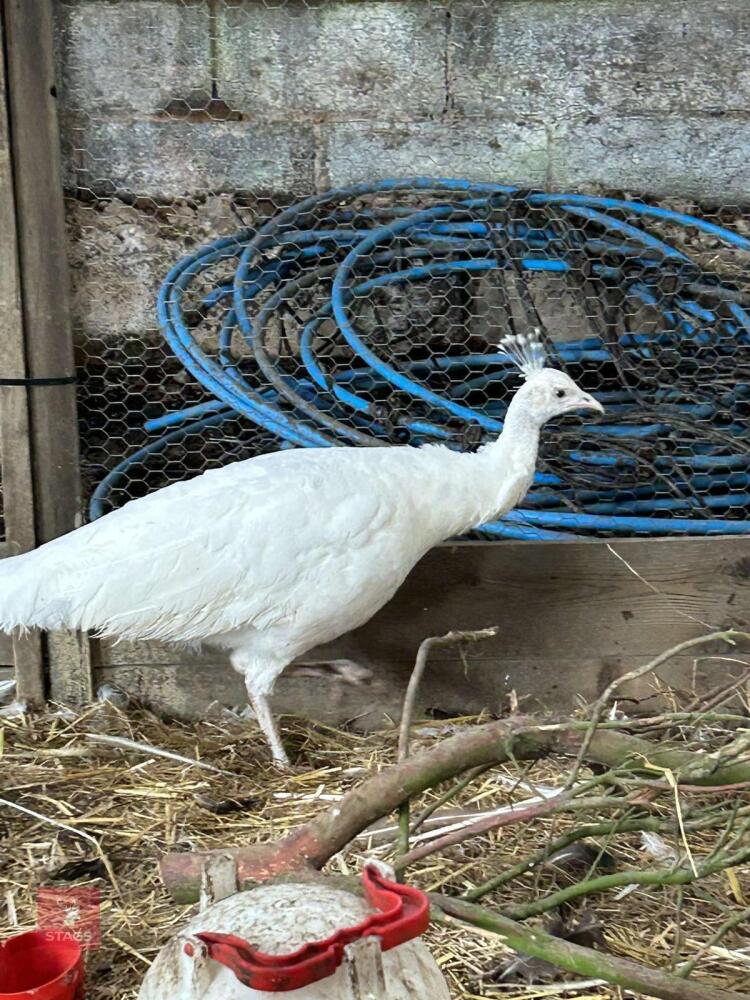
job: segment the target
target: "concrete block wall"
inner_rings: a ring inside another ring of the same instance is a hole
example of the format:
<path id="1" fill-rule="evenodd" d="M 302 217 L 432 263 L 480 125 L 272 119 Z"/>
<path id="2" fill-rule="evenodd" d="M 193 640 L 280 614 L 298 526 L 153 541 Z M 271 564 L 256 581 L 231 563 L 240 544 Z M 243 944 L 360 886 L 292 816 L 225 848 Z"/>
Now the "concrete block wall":
<path id="1" fill-rule="evenodd" d="M 164 200 L 207 191 L 238 190 L 287 193 L 396 173 L 441 173 L 556 187 L 625 188 L 656 196 L 678 195 L 725 203 L 746 201 L 750 182 L 750 0 L 456 0 L 442 4 L 419 0 L 315 0 L 274 0 L 69 0 L 58 8 L 62 122 L 68 184 L 107 194 L 116 189 Z"/>
<path id="2" fill-rule="evenodd" d="M 607 189 L 727 205 L 750 201 L 750 0 L 357 0 L 56 0 L 61 123 L 66 186 L 70 193 L 71 253 L 76 327 L 83 338 L 156 335 L 153 305 L 161 276 L 191 244 L 238 228 L 228 202 L 237 191 L 278 201 L 336 185 L 397 175 L 431 174 L 592 191 Z"/>

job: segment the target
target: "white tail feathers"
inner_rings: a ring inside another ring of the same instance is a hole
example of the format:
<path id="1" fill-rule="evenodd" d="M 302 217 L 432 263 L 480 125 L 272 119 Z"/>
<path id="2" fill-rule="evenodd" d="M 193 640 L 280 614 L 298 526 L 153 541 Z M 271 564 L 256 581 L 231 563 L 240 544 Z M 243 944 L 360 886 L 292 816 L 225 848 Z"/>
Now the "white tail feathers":
<path id="1" fill-rule="evenodd" d="M 518 367 L 524 378 L 528 378 L 533 373 L 543 370 L 547 360 L 539 329 L 535 329 L 532 333 L 525 334 L 509 335 L 502 338 L 499 342 L 500 349 L 509 355 L 514 364 Z"/>
<path id="2" fill-rule="evenodd" d="M 8 633 L 18 629 L 22 632 L 34 627 L 49 628 L 59 627 L 63 624 L 60 613 L 50 603 L 45 592 L 49 589 L 45 584 L 49 576 L 44 566 L 39 566 L 41 549 L 25 554 L 0 560 L 0 631 Z"/>

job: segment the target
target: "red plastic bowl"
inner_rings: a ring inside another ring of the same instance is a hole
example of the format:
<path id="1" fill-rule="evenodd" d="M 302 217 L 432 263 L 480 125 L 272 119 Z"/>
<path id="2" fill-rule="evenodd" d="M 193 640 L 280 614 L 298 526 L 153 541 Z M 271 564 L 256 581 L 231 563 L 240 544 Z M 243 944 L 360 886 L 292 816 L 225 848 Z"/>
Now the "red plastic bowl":
<path id="1" fill-rule="evenodd" d="M 18 935 L 0 942 L 0 1000 L 84 1000 L 84 962 L 80 944 L 66 931 L 37 930 Z"/>

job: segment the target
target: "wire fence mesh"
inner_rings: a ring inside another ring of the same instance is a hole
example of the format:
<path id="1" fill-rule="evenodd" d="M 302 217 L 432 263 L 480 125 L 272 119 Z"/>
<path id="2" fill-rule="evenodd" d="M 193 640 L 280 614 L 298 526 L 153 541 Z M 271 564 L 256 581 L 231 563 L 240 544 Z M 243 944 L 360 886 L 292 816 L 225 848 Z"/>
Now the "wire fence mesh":
<path id="1" fill-rule="evenodd" d="M 317 0 L 56 0 L 59 95 L 85 494 L 93 518 L 138 496 L 228 462 L 287 447 L 440 444 L 472 450 L 498 434 L 518 377 L 497 345 L 504 335 L 539 327 L 550 357 L 607 407 L 603 418 L 561 421 L 544 432 L 536 482 L 519 511 L 478 531 L 479 537 L 532 539 L 747 532 L 750 495 L 747 419 L 750 400 L 747 171 L 740 106 L 749 100 L 747 6 L 727 0 L 650 4 L 635 0 L 388 2 Z M 485 838 L 413 873 L 424 886 L 541 914 L 558 892 L 610 865 L 618 892 L 594 897 L 612 951 L 658 968 L 700 958 L 699 972 L 741 991 L 748 953 L 733 921 L 747 899 L 747 807 L 726 793 L 745 785 L 746 671 L 703 696 L 660 690 L 672 712 L 650 717 L 651 697 L 608 705 L 607 734 L 623 727 L 694 756 L 681 772 L 629 766 L 586 772 L 575 794 L 592 784 L 608 794 L 582 811 Z M 111 768 L 103 765 L 87 784 L 76 777 L 68 805 L 96 832 L 95 816 L 114 811 L 102 849 L 126 866 L 91 979 L 98 996 L 129 995 L 180 913 L 155 890 L 143 905 L 155 851 L 227 841 L 212 804 L 179 787 L 168 805 L 147 769 L 129 766 L 120 784 L 143 779 L 145 803 L 125 832 Z M 549 970 L 498 962 L 497 950 L 440 929 L 432 940 L 457 996 L 539 994 Z M 260 756 L 235 755 L 248 731 L 223 713 L 198 733 L 224 771 L 227 755 L 264 793 L 260 819 L 287 828 L 315 805 L 315 795 L 292 800 Z M 312 767 L 342 776 L 339 796 L 388 750 L 388 739 L 297 725 L 293 738 Z M 34 920 L 28 856 L 55 878 L 88 879 L 99 872 L 69 838 L 39 840 L 36 820 L 16 843 L 20 919 Z M 101 703 L 85 725 L 193 753 L 197 729 Z M 11 747 L 32 783 L 46 778 L 55 737 L 69 750 L 69 729 L 40 717 L 19 723 L 26 736 Z M 458 789 L 460 802 L 507 809 L 531 779 L 527 767 L 481 776 L 479 787 Z M 697 623 L 693 593 L 670 562 L 677 592 L 638 617 L 629 637 L 658 621 Z M 571 776 L 570 756 L 539 761 L 530 794 L 565 792 Z M 165 677 L 171 696 L 188 676 L 127 649 L 119 668 Z M 733 771 L 716 789 L 673 780 L 715 778 L 694 764 L 706 752 Z M 619 634 L 596 670 L 619 670 L 625 656 Z M 684 892 L 670 875 L 699 865 L 703 885 Z M 564 666 L 558 634 L 533 654 Z M 605 580 L 606 568 L 573 591 L 591 618 L 590 580 Z M 453 721 L 419 730 L 422 744 L 456 729 Z M 575 990 L 615 997 L 621 991 L 596 979 Z M 559 851 L 565 837 L 582 850 L 565 871 Z M 540 680 L 539 661 L 524 654 L 522 670 Z M 632 868 L 655 877 L 636 890 Z M 570 981 L 541 991 L 574 992 Z"/>
<path id="2" fill-rule="evenodd" d="M 681 177 L 676 196 L 643 193 L 669 187 L 675 148 L 662 150 L 666 168 L 654 183 L 644 168 L 642 189 L 622 185 L 629 172 L 613 159 L 612 182 L 570 186 L 551 174 L 531 116 L 513 124 L 512 148 L 502 142 L 509 94 L 528 104 L 534 81 L 513 92 L 513 67 L 488 95 L 487 66 L 467 46 L 479 44 L 497 12 L 488 4 L 133 3 L 59 3 L 60 71 L 76 342 L 82 378 L 80 409 L 86 491 L 94 517 L 127 500 L 219 464 L 282 447 L 442 443 L 469 450 L 496 436 L 518 380 L 496 344 L 504 334 L 539 327 L 552 361 L 605 403 L 605 417 L 546 428 L 536 481 L 520 510 L 480 532 L 486 537 L 540 538 L 745 532 L 750 499 L 747 418 L 750 401 L 750 317 L 747 310 L 748 219 L 724 179 Z M 464 87 L 473 73 L 476 101 L 494 99 L 502 114 L 491 130 Z M 548 65 L 541 87 L 554 114 L 558 94 L 572 91 Z M 599 31 L 621 44 L 610 3 Z M 530 11 L 528 3 L 507 4 L 511 26 Z M 594 50 L 581 72 L 599 75 Z M 572 30 L 564 14 L 555 14 L 558 31 Z M 575 111 L 586 110 L 585 94 L 574 95 Z M 616 104 L 631 84 L 621 80 Z"/>

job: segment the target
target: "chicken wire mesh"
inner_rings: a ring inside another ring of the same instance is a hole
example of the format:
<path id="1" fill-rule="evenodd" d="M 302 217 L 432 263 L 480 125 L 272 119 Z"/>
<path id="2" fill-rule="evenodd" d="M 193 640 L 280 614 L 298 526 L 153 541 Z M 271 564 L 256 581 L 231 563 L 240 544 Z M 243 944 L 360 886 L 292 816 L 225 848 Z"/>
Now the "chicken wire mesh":
<path id="1" fill-rule="evenodd" d="M 85 487 L 92 515 L 213 466 L 284 447 L 441 443 L 472 450 L 497 434 L 518 379 L 496 345 L 504 334 L 540 327 L 551 359 L 606 405 L 604 418 L 561 422 L 544 430 L 536 481 L 521 509 L 479 532 L 484 537 L 553 539 L 590 536 L 728 533 L 747 531 L 749 402 L 748 216 L 734 198 L 718 204 L 705 177 L 695 197 L 654 197 L 604 184 L 568 187 L 541 169 L 532 126 L 517 122 L 510 153 L 466 98 L 453 63 L 468 43 L 480 44 L 493 4 L 192 3 L 89 0 L 57 4 L 62 123 Z M 503 5 L 511 24 L 530 4 Z M 595 52 L 583 70 L 597 75 Z M 525 100 L 530 84 L 510 97 Z"/>

